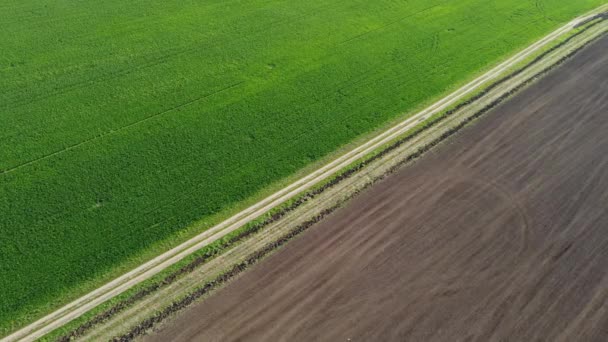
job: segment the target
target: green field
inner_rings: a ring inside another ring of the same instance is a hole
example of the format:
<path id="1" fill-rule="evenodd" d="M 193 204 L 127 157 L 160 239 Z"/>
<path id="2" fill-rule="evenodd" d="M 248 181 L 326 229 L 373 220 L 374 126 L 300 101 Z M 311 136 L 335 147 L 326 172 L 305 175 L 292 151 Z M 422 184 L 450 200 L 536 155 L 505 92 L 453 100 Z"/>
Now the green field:
<path id="1" fill-rule="evenodd" d="M 200 0 L 196 1 L 116 0 L 88 1 L 4 0 L 0 7 L 0 309 L 0 335 L 49 309 L 49 303 L 71 296 L 115 274 L 118 268 L 160 249 L 162 241 L 174 243 L 197 232 L 191 224 L 232 207 L 333 152 L 354 139 L 365 135 L 463 82 L 578 15 L 597 7 L 606 0 L 457 0 L 450 1 L 422 0 Z"/>

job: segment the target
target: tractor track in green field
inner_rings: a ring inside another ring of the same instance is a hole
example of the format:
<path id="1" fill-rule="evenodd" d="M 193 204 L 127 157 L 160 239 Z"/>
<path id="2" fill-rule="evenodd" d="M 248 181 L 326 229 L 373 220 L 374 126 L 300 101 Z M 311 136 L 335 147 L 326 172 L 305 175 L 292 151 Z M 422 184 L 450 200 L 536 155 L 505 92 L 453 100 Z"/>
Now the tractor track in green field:
<path id="1" fill-rule="evenodd" d="M 84 145 L 114 134 L 121 132 L 125 130 L 161 116 L 187 106 L 206 99 L 210 97 L 237 87 L 245 83 L 245 81 L 241 81 L 228 86 L 213 92 L 177 105 L 142 119 L 117 128 L 72 145 L 65 148 L 29 161 L 4 170 L 0 170 L 0 176 L 13 172 L 19 169 L 36 163 L 43 160 L 56 156 Z"/>
<path id="2" fill-rule="evenodd" d="M 15 102 L 7 101 L 3 102 L 3 107 L 8 108 L 12 105 L 12 108 L 18 107 L 39 100 L 67 93 L 71 91 L 124 76 L 137 71 L 153 67 L 164 63 L 169 59 L 196 52 L 210 47 L 203 45 L 179 49 L 173 51 L 167 50 L 165 54 L 148 59 L 144 59 L 143 63 L 114 72 L 101 75 L 97 77 L 80 82 L 74 83 L 67 86 L 48 93 L 42 96 L 31 98 L 28 102 L 20 101 Z M 292 18 L 276 22 L 279 23 L 291 23 L 295 20 L 302 19 L 314 14 L 316 12 L 312 11 Z M 272 26 L 266 26 L 257 33 L 267 32 Z M 237 42 L 237 40 L 227 42 L 228 44 Z M 329 5 L 324 7 L 330 7 Z"/>
<path id="3" fill-rule="evenodd" d="M 420 14 L 433 9 L 442 5 L 444 3 L 440 3 L 428 7 L 421 10 L 417 12 L 409 14 L 379 27 L 369 30 L 338 43 L 338 45 L 344 44 L 355 40 L 365 36 L 369 34 L 386 28 L 396 24 L 404 20 Z"/>

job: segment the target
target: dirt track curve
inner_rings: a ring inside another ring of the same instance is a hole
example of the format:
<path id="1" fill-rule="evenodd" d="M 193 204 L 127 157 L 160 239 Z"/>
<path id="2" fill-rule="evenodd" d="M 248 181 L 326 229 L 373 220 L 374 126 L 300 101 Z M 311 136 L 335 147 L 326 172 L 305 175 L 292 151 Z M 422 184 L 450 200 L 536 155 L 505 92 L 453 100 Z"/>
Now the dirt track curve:
<path id="1" fill-rule="evenodd" d="M 146 337 L 151 341 L 349 341 L 533 341 L 608 341 L 608 37 L 604 37 L 563 66 L 417 162 L 371 188 L 348 205 L 208 299 L 192 307 L 156 335 Z"/>

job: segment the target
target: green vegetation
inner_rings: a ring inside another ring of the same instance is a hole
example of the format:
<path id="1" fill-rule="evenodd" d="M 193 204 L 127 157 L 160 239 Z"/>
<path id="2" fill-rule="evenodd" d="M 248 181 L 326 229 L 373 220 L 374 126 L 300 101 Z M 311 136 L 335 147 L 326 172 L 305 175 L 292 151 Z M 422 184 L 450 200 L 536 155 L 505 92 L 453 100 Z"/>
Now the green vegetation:
<path id="1" fill-rule="evenodd" d="M 45 311 L 56 298 L 66 299 L 121 269 L 164 245 L 186 238 L 202 229 L 192 224 L 232 207 L 364 134 L 369 133 L 528 44 L 577 15 L 600 5 L 604 0 L 487 1 L 379 0 L 240 1 L 226 0 L 193 1 L 107 0 L 95 2 L 8 0 L 2 4 L 0 48 L 0 231 L 0 334 Z"/>

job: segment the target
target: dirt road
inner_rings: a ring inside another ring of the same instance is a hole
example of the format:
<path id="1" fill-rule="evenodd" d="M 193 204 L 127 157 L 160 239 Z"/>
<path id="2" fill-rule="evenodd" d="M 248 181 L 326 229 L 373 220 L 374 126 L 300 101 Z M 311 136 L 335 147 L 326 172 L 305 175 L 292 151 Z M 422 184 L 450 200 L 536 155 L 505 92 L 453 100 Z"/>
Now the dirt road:
<path id="1" fill-rule="evenodd" d="M 188 310 L 158 334 L 146 338 L 151 341 L 230 341 L 234 340 L 261 341 L 418 341 L 491 340 L 608 341 L 608 124 L 608 38 L 602 39 L 559 69 L 497 109 L 424 158 L 370 189 L 344 208 L 205 301 Z"/>

